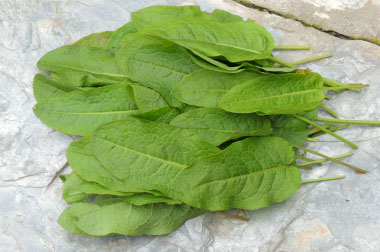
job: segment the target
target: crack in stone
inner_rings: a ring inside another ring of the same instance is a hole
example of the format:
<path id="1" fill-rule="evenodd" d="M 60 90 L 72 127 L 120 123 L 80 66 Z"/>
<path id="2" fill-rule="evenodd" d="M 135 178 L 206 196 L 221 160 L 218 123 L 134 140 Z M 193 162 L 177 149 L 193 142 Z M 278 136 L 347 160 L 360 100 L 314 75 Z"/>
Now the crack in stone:
<path id="1" fill-rule="evenodd" d="M 68 167 L 69 167 L 69 165 L 67 161 L 55 174 L 46 186 L 45 189 L 46 190 L 50 189 L 49 188 L 53 183 L 59 176 L 63 171 L 64 170 Z"/>
<path id="2" fill-rule="evenodd" d="M 311 24 L 296 17 L 290 14 L 286 14 L 274 11 L 268 8 L 257 5 L 246 0 L 232 0 L 249 8 L 254 9 L 261 12 L 264 12 L 282 17 L 288 19 L 299 22 L 305 26 L 307 27 L 311 27 L 315 29 L 328 34 L 335 37 L 346 40 L 356 40 L 365 41 L 375 45 L 380 46 L 380 42 L 374 41 L 372 39 L 368 38 L 362 38 L 360 37 L 358 38 L 350 36 L 337 32 L 333 30 L 325 29 L 322 27 L 320 27 L 315 24 Z"/>

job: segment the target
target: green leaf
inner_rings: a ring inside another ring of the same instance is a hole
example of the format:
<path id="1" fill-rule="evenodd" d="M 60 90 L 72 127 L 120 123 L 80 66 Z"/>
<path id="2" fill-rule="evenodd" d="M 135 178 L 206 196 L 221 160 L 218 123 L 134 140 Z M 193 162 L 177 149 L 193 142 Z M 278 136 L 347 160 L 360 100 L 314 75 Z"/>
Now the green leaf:
<path id="1" fill-rule="evenodd" d="M 247 209 L 252 210 L 269 206 L 274 203 L 282 202 L 296 192 L 301 182 L 299 170 L 290 164 L 294 161 L 294 152 L 291 146 L 285 140 L 275 137 L 256 137 L 243 140 L 232 144 L 224 150 L 214 155 L 199 158 L 193 165 L 183 170 L 176 178 L 174 185 L 174 198 L 178 199 L 192 206 L 212 211 L 219 210 L 224 210 L 235 208 Z"/>
<path id="2" fill-rule="evenodd" d="M 93 156 L 91 142 L 91 137 L 84 137 L 80 140 L 72 142 L 66 152 L 67 160 L 74 172 L 78 174 L 82 178 L 87 181 L 96 183 L 104 187 L 114 191 L 126 191 L 126 185 L 122 181 L 115 177 Z M 133 192 L 144 192 L 140 190 L 138 190 Z"/>
<path id="3" fill-rule="evenodd" d="M 78 203 L 65 210 L 58 219 L 58 223 L 64 228 L 69 231 L 75 232 L 82 235 L 103 236 L 113 234 L 118 234 L 134 236 L 147 235 L 162 235 L 172 232 L 183 224 L 187 220 L 205 213 L 205 211 L 191 207 L 185 204 L 175 205 L 170 205 L 163 203 L 150 204 L 139 206 L 134 205 L 129 203 L 123 202 L 116 198 L 111 198 L 107 201 L 103 201 L 101 204 L 89 203 Z"/>
<path id="4" fill-rule="evenodd" d="M 221 97 L 230 89 L 235 86 L 258 77 L 262 75 L 260 73 L 248 72 L 243 72 L 234 74 L 222 73 L 203 69 L 194 72 L 185 77 L 184 79 L 175 86 L 172 93 L 179 100 L 187 104 L 210 108 L 218 108 L 218 104 Z"/>
<path id="5" fill-rule="evenodd" d="M 222 23 L 230 23 L 239 22 L 243 22 L 243 18 L 237 15 L 232 14 L 226 11 L 219 9 L 215 9 L 211 14 L 212 17 L 216 19 Z M 248 20 L 248 22 L 253 22 L 253 20 Z"/>
<path id="6" fill-rule="evenodd" d="M 82 179 L 81 177 L 74 173 L 66 176 L 66 181 L 64 182 L 63 193 L 63 199 L 69 204 L 76 202 L 82 201 L 90 196 L 98 194 L 102 195 L 106 195 L 127 196 L 132 195 L 135 193 L 125 192 L 121 192 L 110 190 L 96 183 L 87 181 Z"/>
<path id="7" fill-rule="evenodd" d="M 94 156 L 113 176 L 124 182 L 127 186 L 126 190 L 130 191 L 137 190 L 156 190 L 165 194 L 171 180 L 180 170 L 190 165 L 199 157 L 216 153 L 220 150 L 209 143 L 200 141 L 199 137 L 187 130 L 182 129 L 165 124 L 150 122 L 142 122 L 135 119 L 127 119 L 129 120 L 117 121 L 102 125 L 93 132 L 91 144 Z"/>
<path id="8" fill-rule="evenodd" d="M 73 174 L 65 174 L 60 176 L 61 179 L 64 183 L 62 197 L 66 202 L 67 204 L 71 204 L 75 202 L 79 202 L 84 200 L 92 196 L 85 193 L 81 190 L 81 189 L 77 187 L 78 182 L 75 179 L 71 178 Z"/>
<path id="9" fill-rule="evenodd" d="M 270 135 L 272 131 L 270 120 L 266 117 L 258 116 L 254 114 L 235 114 L 223 111 L 224 110 L 209 108 L 200 108 L 179 115 L 170 122 L 171 125 L 191 130 L 193 132 L 199 136 L 202 140 L 213 144 L 217 146 L 229 140 L 236 139 L 246 136 L 263 136 Z"/>
<path id="10" fill-rule="evenodd" d="M 146 8 L 136 11 L 131 14 L 132 19 L 136 24 L 136 26 L 139 30 L 154 23 L 166 20 L 170 20 L 180 18 L 185 18 L 189 17 L 198 18 L 208 19 L 225 23 L 241 22 L 243 21 L 242 17 L 235 15 L 223 10 L 215 9 L 211 14 L 206 12 L 202 12 L 199 6 L 163 6 L 157 5 L 155 6 L 150 6 Z M 254 22 L 251 19 L 250 22 Z"/>
<path id="11" fill-rule="evenodd" d="M 132 19 L 138 29 L 139 30 L 154 23 L 159 22 L 165 20 L 170 20 L 178 18 L 191 17 L 199 17 L 209 15 L 201 11 L 199 6 L 163 6 L 157 5 L 155 6 L 150 6 L 146 8 L 136 11 L 131 14 Z"/>
<path id="12" fill-rule="evenodd" d="M 308 129 L 308 125 L 304 122 L 298 119 L 288 115 L 280 115 L 278 116 L 273 116 L 272 121 L 273 135 L 280 137 L 286 140 L 291 144 L 297 145 L 299 146 L 303 145 L 307 138 L 309 133 Z"/>
<path id="13" fill-rule="evenodd" d="M 38 68 L 45 71 L 51 71 L 56 73 L 60 77 L 69 83 L 73 86 L 99 86 L 118 83 L 130 83 L 128 76 L 121 72 L 112 53 L 98 48 L 73 45 L 66 45 L 49 52 L 42 57 L 37 64 Z"/>
<path id="14" fill-rule="evenodd" d="M 321 104 L 325 97 L 322 89 L 323 81 L 320 75 L 314 73 L 304 74 L 295 74 L 290 74 L 268 75 L 248 81 L 229 90 L 220 100 L 219 106 L 226 111 L 237 113 L 248 113 L 259 112 L 265 114 L 295 114 L 314 109 Z"/>
<path id="15" fill-rule="evenodd" d="M 65 93 L 78 90 L 77 88 L 54 81 L 42 74 L 36 74 L 33 81 L 33 89 L 34 95 L 38 103 L 45 99 L 55 97 Z"/>
<path id="16" fill-rule="evenodd" d="M 185 49 L 171 42 L 154 37 L 148 36 L 130 36 L 127 43 L 129 47 L 123 47 L 117 52 L 116 57 L 120 66 L 127 75 L 133 80 L 153 89 L 161 94 L 169 104 L 174 107 L 181 107 L 181 103 L 171 95 L 171 89 L 188 74 L 201 68 L 193 62 L 192 57 Z"/>
<path id="17" fill-rule="evenodd" d="M 111 51 L 114 54 L 119 50 L 121 46 L 120 43 L 123 37 L 129 34 L 137 32 L 134 22 L 129 22 L 124 25 L 113 32 L 112 36 L 111 36 L 106 45 L 106 49 Z"/>
<path id="18" fill-rule="evenodd" d="M 61 214 L 58 219 L 57 221 L 60 226 L 66 230 L 73 233 L 81 235 L 87 235 L 87 234 L 78 228 L 73 221 L 73 219 L 71 215 L 70 214 L 72 209 L 70 208 L 66 208 Z"/>
<path id="19" fill-rule="evenodd" d="M 295 72 L 298 70 L 294 68 L 283 67 L 267 66 L 262 66 L 257 64 L 253 64 L 246 62 L 245 62 L 240 65 L 242 68 L 249 69 L 255 69 L 260 71 L 264 71 L 270 73 L 286 73 Z M 266 64 L 265 60 L 261 60 L 263 64 Z"/>
<path id="20" fill-rule="evenodd" d="M 94 33 L 89 35 L 82 38 L 73 44 L 76 45 L 91 47 L 96 47 L 102 49 L 106 49 L 106 45 L 108 41 L 111 37 L 113 35 L 113 31 L 107 31 L 99 33 Z"/>
<path id="21" fill-rule="evenodd" d="M 260 66 L 267 67 L 273 67 L 275 64 L 276 63 L 271 60 L 267 59 L 263 59 L 259 60 L 256 60 L 252 62 Z"/>
<path id="22" fill-rule="evenodd" d="M 138 193 L 140 194 L 128 195 L 130 196 L 125 196 L 119 197 L 121 196 L 100 195 L 97 196 L 95 201 L 96 203 L 104 200 L 108 200 L 110 197 L 114 198 L 118 198 L 118 200 L 136 205 L 138 206 L 143 205 L 157 203 L 165 203 L 169 205 L 180 204 L 182 204 L 182 202 L 163 196 L 156 195 L 149 193 Z"/>
<path id="23" fill-rule="evenodd" d="M 137 114 L 131 115 L 131 117 L 137 118 L 141 120 L 152 121 L 162 123 L 168 123 L 179 114 L 179 113 L 178 109 L 168 106 L 164 106 L 166 107 L 157 108 Z"/>
<path id="24" fill-rule="evenodd" d="M 85 91 L 76 91 L 61 95 L 57 97 L 44 100 L 33 108 L 37 117 L 43 122 L 54 129 L 69 134 L 85 136 L 91 134 L 94 129 L 100 125 L 110 121 L 124 119 L 130 115 L 139 112 L 134 104 L 127 94 L 126 89 L 127 85 L 113 85 Z"/>
<path id="25" fill-rule="evenodd" d="M 275 116 L 270 116 L 271 122 L 272 120 L 273 135 L 280 137 L 286 140 L 291 144 L 300 146 L 304 144 L 308 137 L 309 133 L 308 124 L 301 120 L 289 115 L 273 115 Z M 301 114 L 299 115 L 311 120 L 315 120 L 318 115 L 318 108 Z"/>
<path id="26" fill-rule="evenodd" d="M 241 17 L 231 14 L 225 11 L 216 9 L 211 14 L 203 12 L 200 10 L 199 6 L 151 6 L 135 12 L 131 15 L 134 22 L 139 30 L 154 23 L 166 20 L 170 20 L 179 18 L 190 17 L 197 17 L 208 18 L 211 20 L 218 21 L 224 23 L 240 22 L 244 20 Z M 192 52 L 203 60 L 196 58 L 194 60 L 198 65 L 204 68 L 216 71 L 227 72 L 240 72 L 244 69 L 239 70 L 240 66 L 231 67 L 221 62 L 217 61 L 190 48 L 187 48 Z M 210 64 L 205 63 L 209 62 Z"/>
<path id="27" fill-rule="evenodd" d="M 270 33 L 266 31 L 263 27 L 252 22 L 221 23 L 213 20 L 198 18 L 179 18 L 174 20 L 168 20 L 152 24 L 139 31 L 140 33 L 157 36 L 174 42 L 185 47 L 194 49 L 200 53 L 210 57 L 224 56 L 229 62 L 237 62 L 249 60 L 264 59 L 271 57 L 271 53 L 274 45 L 273 39 Z"/>
<path id="28" fill-rule="evenodd" d="M 201 67 L 205 69 L 206 69 L 219 72 L 234 73 L 238 73 L 243 71 L 246 69 L 240 69 L 241 66 L 228 66 L 228 65 L 213 59 L 200 53 L 195 50 L 190 49 L 192 48 L 187 48 L 188 50 L 194 54 L 193 59 L 196 64 Z"/>
<path id="29" fill-rule="evenodd" d="M 139 110 L 142 112 L 148 111 L 154 109 L 165 107 L 167 106 L 167 104 L 164 98 L 157 92 L 152 89 L 143 86 L 139 84 L 135 85 L 130 85 L 130 89 L 132 89 L 133 98 L 134 102 Z"/>
<path id="30" fill-rule="evenodd" d="M 305 112 L 300 114 L 299 116 L 301 116 L 308 119 L 313 121 L 317 119 L 318 117 L 318 108 L 308 111 Z"/>

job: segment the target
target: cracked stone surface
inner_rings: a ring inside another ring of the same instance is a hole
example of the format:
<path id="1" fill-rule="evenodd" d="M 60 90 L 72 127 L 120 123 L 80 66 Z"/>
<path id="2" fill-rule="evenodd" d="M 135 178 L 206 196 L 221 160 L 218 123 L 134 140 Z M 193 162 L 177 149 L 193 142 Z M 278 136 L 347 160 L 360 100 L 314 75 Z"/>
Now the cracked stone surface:
<path id="1" fill-rule="evenodd" d="M 285 16 L 299 20 L 318 28 L 329 31 L 333 31 L 352 38 L 361 39 L 380 45 L 380 0 L 279 0 L 235 0 L 241 3 L 250 3 L 267 9 Z"/>
<path id="2" fill-rule="evenodd" d="M 0 251 L 26 251 L 30 252 L 59 251 L 133 251 L 141 252 L 152 251 L 209 251 L 213 252 L 238 251 L 267 252 L 317 251 L 336 252 L 361 251 L 372 252 L 380 250 L 380 128 L 353 126 L 341 132 L 342 136 L 358 143 L 360 148 L 355 151 L 327 136 L 321 138 L 321 142 L 307 145 L 311 148 L 330 155 L 354 151 L 355 155 L 344 160 L 370 171 L 365 175 L 359 175 L 343 167 L 328 163 L 303 174 L 304 179 L 345 174 L 347 179 L 324 183 L 303 185 L 297 193 L 284 203 L 260 210 L 240 212 L 250 218 L 251 222 L 243 222 L 214 213 L 193 219 L 170 235 L 155 237 L 151 236 L 135 237 L 116 236 L 101 238 L 83 237 L 66 232 L 55 221 L 67 204 L 61 199 L 62 183 L 57 179 L 58 174 L 71 172 L 65 160 L 65 150 L 74 137 L 57 132 L 44 125 L 33 115 L 32 108 L 35 103 L 32 92 L 32 79 L 37 70 L 35 64 L 40 57 L 50 50 L 72 42 L 90 33 L 116 29 L 130 19 L 130 12 L 154 4 L 178 5 L 187 4 L 199 4 L 206 12 L 218 7 L 247 18 L 251 18 L 266 26 L 274 36 L 277 44 L 310 44 L 311 51 L 281 52 L 280 57 L 286 60 L 293 61 L 308 57 L 332 52 L 335 57 L 303 65 L 330 78 L 347 82 L 370 83 L 371 87 L 360 92 L 331 93 L 333 99 L 325 102 L 343 118 L 380 120 L 380 47 L 367 42 L 342 40 L 311 28 L 306 28 L 298 22 L 250 9 L 229 0 L 190 0 L 186 1 L 174 0 L 138 0 L 134 1 L 126 0 L 75 0 L 65 1 L 43 0 L 1 0 L 0 6 Z M 346 1 L 349 8 L 362 8 L 358 1 Z M 365 6 L 370 1 L 361 1 Z M 347 25 L 352 20 L 346 18 Z"/>

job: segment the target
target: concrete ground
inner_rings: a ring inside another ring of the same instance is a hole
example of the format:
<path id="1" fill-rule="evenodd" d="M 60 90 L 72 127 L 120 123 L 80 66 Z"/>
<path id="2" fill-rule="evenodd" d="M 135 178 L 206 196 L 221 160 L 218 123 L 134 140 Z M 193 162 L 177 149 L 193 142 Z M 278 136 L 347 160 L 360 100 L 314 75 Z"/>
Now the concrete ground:
<path id="1" fill-rule="evenodd" d="M 101 238 L 83 237 L 66 232 L 55 221 L 67 204 L 61 199 L 62 182 L 57 178 L 59 174 L 71 172 L 65 160 L 65 150 L 74 138 L 48 128 L 35 117 L 32 111 L 35 102 L 32 91 L 32 81 L 37 69 L 35 65 L 39 58 L 51 49 L 73 42 L 90 33 L 115 29 L 130 20 L 130 12 L 150 5 L 161 4 L 171 5 L 198 4 L 205 12 L 218 8 L 255 20 L 266 27 L 274 36 L 277 44 L 308 44 L 312 49 L 308 51 L 276 52 L 283 60 L 294 61 L 311 56 L 332 53 L 333 57 L 301 66 L 337 80 L 353 83 L 368 83 L 372 85 L 361 93 L 349 92 L 331 94 L 333 99 L 324 103 L 336 111 L 341 118 L 380 120 L 380 47 L 374 43 L 361 40 L 348 40 L 339 38 L 291 19 L 246 7 L 231 0 L 143 0 L 109 0 L 71 0 L 65 1 L 43 0 L 36 1 L 14 0 L 1 0 L 0 6 L 0 251 L 42 252 L 47 251 L 200 251 L 224 252 L 229 251 L 276 252 L 311 251 L 342 252 L 377 252 L 380 247 L 380 128 L 359 126 L 353 126 L 339 133 L 361 146 L 356 151 L 329 137 L 322 137 L 320 142 L 307 144 L 310 148 L 329 155 L 335 155 L 352 151 L 356 154 L 344 160 L 370 171 L 365 175 L 359 175 L 346 168 L 331 163 L 327 163 L 303 174 L 303 179 L 341 175 L 346 175 L 345 180 L 303 185 L 297 193 L 284 203 L 256 211 L 238 211 L 251 219 L 248 223 L 213 213 L 191 220 L 170 235 L 137 237 L 116 236 Z M 314 24 L 312 16 L 320 18 L 327 29 L 352 37 L 379 38 L 379 22 L 364 26 L 368 21 L 354 22 L 354 12 L 370 6 L 364 18 L 368 20 L 378 20 L 379 1 L 326 1 L 332 5 L 327 6 L 325 1 L 305 0 L 301 1 L 275 1 L 252 1 L 276 12 L 290 14 L 307 23 Z M 307 20 L 297 12 L 310 13 Z"/>
<path id="2" fill-rule="evenodd" d="M 324 31 L 328 31 L 344 37 L 355 39 L 359 39 L 371 42 L 380 45 L 380 0 L 279 0 L 235 0 L 238 2 L 247 6 L 269 12 L 286 17 L 290 19 L 297 20 L 307 25 Z"/>

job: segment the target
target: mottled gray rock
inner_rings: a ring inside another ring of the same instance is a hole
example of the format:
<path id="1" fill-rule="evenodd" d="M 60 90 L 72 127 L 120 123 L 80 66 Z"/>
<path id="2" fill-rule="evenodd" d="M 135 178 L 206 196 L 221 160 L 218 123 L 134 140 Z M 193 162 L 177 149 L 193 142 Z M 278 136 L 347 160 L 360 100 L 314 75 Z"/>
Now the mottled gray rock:
<path id="1" fill-rule="evenodd" d="M 243 4 L 250 3 L 288 17 L 297 19 L 315 27 L 328 31 L 334 31 L 343 35 L 354 38 L 367 40 L 380 45 L 380 0 L 285 0 L 281 1 L 275 0 L 235 0 Z"/>
<path id="2" fill-rule="evenodd" d="M 332 94 L 334 99 L 325 103 L 335 109 L 342 118 L 380 120 L 380 47 L 363 41 L 348 41 L 335 38 L 311 28 L 306 28 L 299 23 L 276 16 L 252 10 L 231 1 L 213 0 L 202 1 L 190 0 L 134 1 L 122 0 L 104 1 L 100 0 L 42 1 L 2 0 L 0 4 L 0 204 L 0 251 L 139 251 L 235 251 L 324 251 L 328 252 L 365 251 L 378 251 L 380 247 L 380 166 L 380 128 L 354 126 L 341 132 L 344 137 L 356 141 L 361 147 L 346 161 L 369 170 L 368 175 L 359 175 L 343 167 L 328 163 L 304 174 L 304 179 L 343 174 L 348 177 L 344 180 L 315 184 L 303 185 L 297 193 L 284 203 L 256 211 L 239 211 L 252 219 L 248 223 L 228 218 L 219 214 L 210 214 L 190 220 L 178 230 L 167 236 L 126 237 L 116 236 L 101 238 L 83 237 L 66 232 L 55 221 L 66 205 L 61 198 L 62 184 L 56 175 L 71 172 L 66 164 L 65 150 L 74 137 L 56 132 L 43 124 L 33 115 L 32 108 L 35 103 L 32 93 L 32 79 L 37 70 L 34 63 L 49 50 L 74 41 L 90 33 L 115 29 L 129 20 L 132 11 L 154 4 L 198 4 L 205 10 L 210 11 L 215 8 L 221 8 L 263 24 L 274 34 L 277 44 L 309 44 L 313 50 L 298 52 L 282 52 L 280 56 L 289 61 L 331 52 L 335 57 L 303 65 L 328 77 L 349 82 L 371 83 L 371 87 L 360 93 L 350 92 Z M 321 142 L 309 144 L 310 148 L 331 155 L 353 151 L 348 147 L 327 136 L 321 138 Z"/>

